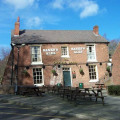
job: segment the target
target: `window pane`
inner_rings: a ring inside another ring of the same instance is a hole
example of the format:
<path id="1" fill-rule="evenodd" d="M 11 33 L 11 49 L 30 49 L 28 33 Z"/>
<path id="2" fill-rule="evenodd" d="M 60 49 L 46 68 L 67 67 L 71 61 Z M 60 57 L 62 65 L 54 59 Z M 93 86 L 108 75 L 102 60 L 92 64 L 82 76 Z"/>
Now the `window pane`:
<path id="1" fill-rule="evenodd" d="M 89 65 L 89 75 L 90 79 L 94 80 L 97 79 L 96 74 L 96 65 Z"/>
<path id="2" fill-rule="evenodd" d="M 42 77 L 43 79 L 42 74 L 42 69 L 40 68 L 33 68 L 33 72 L 34 84 L 38 84 L 42 83 Z"/>
<path id="3" fill-rule="evenodd" d="M 95 49 L 94 45 L 88 45 L 87 48 L 87 52 L 88 60 L 95 60 Z"/>
<path id="4" fill-rule="evenodd" d="M 38 46 L 35 46 L 31 47 L 31 52 L 32 58 L 32 62 L 37 62 L 41 61 L 41 60 L 40 47 Z"/>
<path id="5" fill-rule="evenodd" d="M 68 55 L 68 52 L 67 47 L 61 47 L 62 51 L 62 55 Z"/>

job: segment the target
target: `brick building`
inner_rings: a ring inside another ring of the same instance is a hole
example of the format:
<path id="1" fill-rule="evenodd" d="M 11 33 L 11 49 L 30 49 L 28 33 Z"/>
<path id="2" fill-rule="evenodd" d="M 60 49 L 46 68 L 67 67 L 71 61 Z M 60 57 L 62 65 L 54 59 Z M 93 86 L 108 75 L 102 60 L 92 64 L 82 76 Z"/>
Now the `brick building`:
<path id="1" fill-rule="evenodd" d="M 7 67 L 6 68 L 4 77 L 3 82 L 3 84 L 12 84 L 16 83 L 18 85 L 39 85 L 37 86 L 46 85 L 55 85 L 58 83 L 60 83 L 66 86 L 75 86 L 73 87 L 79 86 L 79 83 L 83 83 L 84 87 L 88 87 L 92 86 L 102 78 L 105 76 L 106 69 L 108 60 L 109 60 L 108 49 L 108 41 L 100 35 L 99 36 L 98 26 L 94 26 L 93 30 L 20 30 L 19 27 L 20 27 L 19 16 L 15 25 L 15 30 L 12 31 L 11 36 L 11 41 L 12 49 L 8 63 Z"/>
<path id="2" fill-rule="evenodd" d="M 119 70 L 120 72 L 120 43 L 119 43 L 112 57 L 112 65 L 113 63 L 112 69 L 113 83 L 115 85 L 120 85 L 120 75 Z"/>

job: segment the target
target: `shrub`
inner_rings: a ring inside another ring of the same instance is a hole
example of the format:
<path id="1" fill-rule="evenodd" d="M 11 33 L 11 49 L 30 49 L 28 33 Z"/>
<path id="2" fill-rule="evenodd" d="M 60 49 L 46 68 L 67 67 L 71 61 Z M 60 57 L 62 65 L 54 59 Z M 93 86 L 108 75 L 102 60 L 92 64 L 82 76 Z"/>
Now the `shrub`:
<path id="1" fill-rule="evenodd" d="M 116 95 L 119 96 L 120 94 L 120 85 L 110 85 L 112 86 L 108 86 L 108 94 L 112 95 Z"/>

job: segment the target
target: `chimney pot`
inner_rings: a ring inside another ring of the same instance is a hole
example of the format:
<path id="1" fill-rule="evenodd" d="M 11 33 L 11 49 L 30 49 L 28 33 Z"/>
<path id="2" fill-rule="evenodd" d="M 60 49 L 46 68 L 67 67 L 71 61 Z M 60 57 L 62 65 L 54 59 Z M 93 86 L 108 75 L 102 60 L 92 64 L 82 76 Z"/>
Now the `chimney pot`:
<path id="1" fill-rule="evenodd" d="M 14 36 L 19 36 L 19 34 L 20 22 L 19 23 L 20 19 L 18 15 L 17 22 L 15 22 L 15 25 Z"/>
<path id="2" fill-rule="evenodd" d="M 93 27 L 93 32 L 97 35 L 99 35 L 99 27 L 97 25 Z"/>

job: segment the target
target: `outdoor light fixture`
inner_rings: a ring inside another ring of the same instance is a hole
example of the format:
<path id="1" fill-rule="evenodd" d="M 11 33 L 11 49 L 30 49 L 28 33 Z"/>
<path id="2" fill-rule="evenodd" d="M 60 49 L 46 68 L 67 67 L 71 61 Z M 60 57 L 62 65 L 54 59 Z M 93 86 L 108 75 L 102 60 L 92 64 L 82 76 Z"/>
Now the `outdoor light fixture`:
<path id="1" fill-rule="evenodd" d="M 102 65 L 102 62 L 100 62 L 100 65 Z"/>
<path id="2" fill-rule="evenodd" d="M 19 69 L 18 68 L 17 64 L 16 66 L 15 64 L 15 70 Z"/>
<path id="3" fill-rule="evenodd" d="M 86 66 L 88 66 L 88 63 L 86 63 Z"/>
<path id="4" fill-rule="evenodd" d="M 27 71 L 29 68 L 29 66 L 26 66 Z"/>
<path id="5" fill-rule="evenodd" d="M 58 67 L 59 68 L 62 66 L 59 64 Z"/>
<path id="6" fill-rule="evenodd" d="M 42 68 L 45 69 L 45 65 L 43 65 Z"/>

